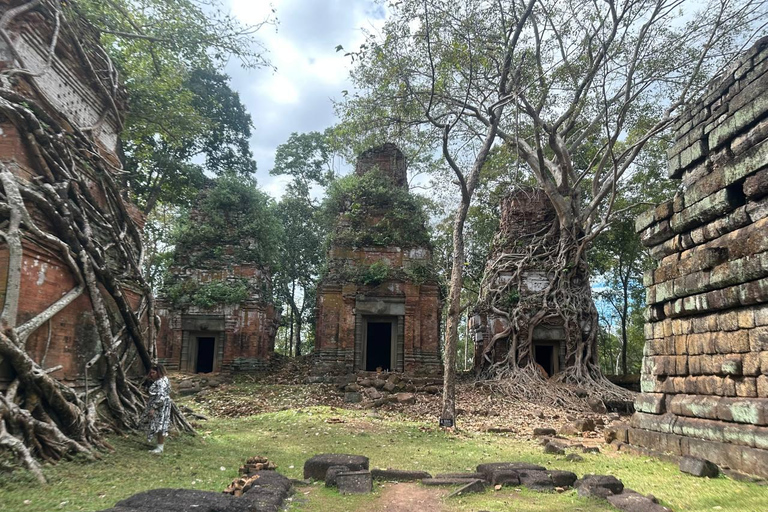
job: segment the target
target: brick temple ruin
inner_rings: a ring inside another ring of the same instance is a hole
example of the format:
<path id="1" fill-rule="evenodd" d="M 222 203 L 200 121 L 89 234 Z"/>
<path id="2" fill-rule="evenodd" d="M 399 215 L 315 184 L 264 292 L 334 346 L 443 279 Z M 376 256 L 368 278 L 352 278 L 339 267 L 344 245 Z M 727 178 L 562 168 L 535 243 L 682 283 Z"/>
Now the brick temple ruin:
<path id="1" fill-rule="evenodd" d="M 440 314 L 442 303 L 441 291 L 436 280 L 432 278 L 417 281 L 408 277 L 408 269 L 428 267 L 431 263 L 431 248 L 425 245 L 391 246 L 374 245 L 362 246 L 349 246 L 333 242 L 328 252 L 328 271 L 318 284 L 317 319 L 314 374 L 320 374 L 383 370 L 385 371 L 431 373 L 441 371 L 440 341 Z M 357 161 L 355 173 L 359 177 L 370 172 L 382 172 L 394 186 L 407 190 L 406 160 L 402 152 L 391 143 L 364 152 Z M 349 276 L 377 262 L 386 264 L 396 276 L 377 284 L 364 284 Z M 379 215 L 372 215 L 365 221 L 371 225 L 380 221 Z M 345 223 L 345 213 L 341 212 L 337 222 L 337 229 Z"/>
<path id="2" fill-rule="evenodd" d="M 636 446 L 676 455 L 700 457 L 741 472 L 768 477 L 768 39 L 764 38 L 709 87 L 706 95 L 694 105 L 675 127 L 675 143 L 669 152 L 669 178 L 682 180 L 683 190 L 676 197 L 639 217 L 635 226 L 659 263 L 658 268 L 646 274 L 648 317 L 641 393 L 625 441 Z"/>
<path id="3" fill-rule="evenodd" d="M 196 247 L 177 248 L 169 273 L 172 280 L 192 289 L 214 283 L 226 286 L 245 286 L 247 296 L 236 303 L 221 303 L 206 307 L 187 302 L 174 303 L 166 294 L 157 300 L 157 311 L 162 323 L 158 333 L 158 360 L 169 369 L 193 373 L 252 371 L 267 371 L 273 353 L 280 312 L 271 301 L 272 277 L 268 269 L 257 263 L 243 261 L 235 255 L 232 247 L 223 243 L 214 256 L 196 254 Z M 194 209 L 190 214 L 192 225 L 206 222 L 200 210 Z M 207 191 L 202 191 L 197 201 L 202 201 Z"/>
<path id="4" fill-rule="evenodd" d="M 14 19 L 5 29 L 11 39 L 16 56 L 4 42 L 0 42 L 0 69 L 27 67 L 37 72 L 33 79 L 22 73 L 13 75 L 13 80 L 9 81 L 15 93 L 46 107 L 45 114 L 67 128 L 71 135 L 76 130 L 89 133 L 101 154 L 116 170 L 121 167 L 116 151 L 122 120 L 119 113 L 125 109 L 126 97 L 123 88 L 117 87 L 110 94 L 94 79 L 75 51 L 75 43 L 66 31 L 62 30 L 48 64 L 54 23 L 39 12 L 32 11 Z M 58 380 L 80 388 L 85 384 L 86 364 L 102 352 L 89 295 L 83 293 L 34 332 L 26 343 L 26 352 L 41 366 L 47 369 L 61 367 L 52 374 Z M 19 324 L 37 316 L 74 288 L 77 284 L 59 249 L 40 237 L 26 232 L 22 242 L 22 261 L 17 320 Z M 39 165 L 26 137 L 10 119 L 0 116 L 0 162 L 24 185 L 40 179 L 48 172 Z M 72 170 L 88 183 L 89 191 L 98 203 L 106 201 L 101 179 L 88 168 L 78 166 Z M 0 303 L 4 300 L 9 272 L 9 252 L 6 242 L 0 242 Z M 25 200 L 32 217 L 42 230 L 52 233 L 56 230 L 46 216 Z M 0 358 L 0 389 L 5 388 L 14 377 L 10 364 Z M 141 298 L 140 289 L 123 282 L 127 302 L 135 308 Z M 99 45 L 97 34 L 86 32 L 80 34 L 82 44 L 95 55 L 101 54 L 93 49 Z M 124 201 L 128 214 L 139 227 L 143 225 L 143 218 L 136 206 Z M 108 64 L 95 56 L 90 64 L 106 77 L 110 75 Z M 103 374 L 102 362 L 90 369 L 91 380 Z M 110 107 L 114 100 L 117 110 Z M 94 237 L 104 234 L 96 231 Z"/>
<path id="5" fill-rule="evenodd" d="M 501 254 L 515 254 L 525 251 L 533 237 L 548 234 L 553 244 L 557 244 L 556 233 L 549 232 L 556 221 L 556 213 L 547 195 L 540 189 L 526 187 L 513 190 L 501 200 L 500 230 L 495 235 L 485 272 L 484 279 L 492 289 L 507 284 L 511 287 L 508 292 L 515 300 L 498 302 L 495 306 L 506 311 L 549 286 L 547 270 L 537 258 L 532 258 L 519 272 L 519 277 L 508 270 L 499 267 Z M 480 297 L 480 303 L 469 320 L 469 328 L 475 344 L 475 367 L 479 369 L 504 360 L 509 352 L 512 327 L 507 317 L 492 310 L 487 297 Z M 542 322 L 534 328 L 529 357 L 549 376 L 560 372 L 566 365 L 566 337 L 561 319 L 556 319 Z M 518 362 L 522 367 L 528 363 L 529 358 L 525 357 Z M 516 333 L 525 338 L 528 333 Z M 519 286 L 512 281 L 519 278 Z"/>

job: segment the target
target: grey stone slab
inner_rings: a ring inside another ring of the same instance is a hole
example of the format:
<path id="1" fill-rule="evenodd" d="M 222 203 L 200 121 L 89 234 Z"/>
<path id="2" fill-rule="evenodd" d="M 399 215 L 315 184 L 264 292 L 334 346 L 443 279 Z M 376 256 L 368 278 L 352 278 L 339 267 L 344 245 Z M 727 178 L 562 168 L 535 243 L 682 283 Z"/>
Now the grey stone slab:
<path id="1" fill-rule="evenodd" d="M 621 494 L 607 496 L 607 499 L 612 506 L 623 512 L 669 512 L 671 510 L 659 504 L 652 498 L 640 494 L 630 489 L 624 489 Z"/>
<path id="2" fill-rule="evenodd" d="M 448 495 L 449 498 L 452 497 L 464 495 L 471 493 L 482 492 L 485 490 L 485 484 L 483 480 L 478 480 L 471 481 L 465 485 Z"/>
<path id="3" fill-rule="evenodd" d="M 346 472 L 350 472 L 350 467 L 343 465 L 335 465 L 329 467 L 325 475 L 325 487 L 336 487 L 336 479 L 339 473 Z"/>
<path id="4" fill-rule="evenodd" d="M 578 495 L 584 497 L 590 497 L 605 498 L 608 496 L 621 493 L 624 487 L 622 482 L 614 476 L 608 475 L 587 475 L 581 479 L 576 481 L 573 486 L 577 488 Z"/>
<path id="5" fill-rule="evenodd" d="M 679 465 L 680 471 L 699 477 L 705 477 L 714 478 L 719 475 L 719 470 L 718 466 L 710 461 L 704 459 L 686 456 L 681 458 Z"/>
<path id="6" fill-rule="evenodd" d="M 551 470 L 547 472 L 551 479 L 554 486 L 557 487 L 570 487 L 574 484 L 578 477 L 575 473 L 569 471 L 555 470 Z"/>
<path id="7" fill-rule="evenodd" d="M 514 471 L 527 470 L 546 471 L 545 467 L 539 465 L 522 462 L 499 462 L 495 463 L 486 463 L 478 465 L 476 469 L 478 473 L 484 474 L 487 481 L 491 481 L 493 472 L 496 471 L 507 471 L 509 470 Z"/>
<path id="8" fill-rule="evenodd" d="M 466 472 L 455 472 L 453 473 L 443 473 L 434 475 L 434 478 L 453 479 L 463 479 L 467 480 L 480 479 L 486 479 L 486 474 L 477 472 L 472 473 Z"/>
<path id="9" fill-rule="evenodd" d="M 393 469 L 373 469 L 371 472 L 373 480 L 387 480 L 400 482 L 421 480 L 427 478 L 432 478 L 431 474 L 425 471 L 413 471 Z"/>
<path id="10" fill-rule="evenodd" d="M 547 471 L 529 470 L 519 470 L 520 484 L 531 490 L 541 492 L 554 491 L 555 484 L 554 486 L 552 479 Z"/>
<path id="11" fill-rule="evenodd" d="M 350 471 L 369 470 L 369 460 L 366 456 L 346 454 L 320 454 L 314 456 L 306 461 L 304 465 L 304 479 L 311 478 L 317 480 L 323 480 L 329 467 L 342 465 L 349 467 Z"/>
<path id="12" fill-rule="evenodd" d="M 367 494 L 372 492 L 372 479 L 371 472 L 366 470 L 339 473 L 336 477 L 336 481 L 338 489 L 341 494 Z"/>

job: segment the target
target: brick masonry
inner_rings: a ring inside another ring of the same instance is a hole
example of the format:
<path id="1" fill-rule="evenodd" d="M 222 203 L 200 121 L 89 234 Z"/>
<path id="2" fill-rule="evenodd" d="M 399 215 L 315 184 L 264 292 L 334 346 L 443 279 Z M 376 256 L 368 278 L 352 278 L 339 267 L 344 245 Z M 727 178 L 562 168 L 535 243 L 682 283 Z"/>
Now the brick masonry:
<path id="1" fill-rule="evenodd" d="M 162 324 L 158 333 L 158 359 L 169 369 L 194 373 L 198 371 L 199 338 L 214 338 L 214 350 L 211 370 L 215 372 L 251 372 L 268 370 L 273 352 L 280 313 L 273 304 L 258 293 L 252 292 L 251 296 L 241 303 L 219 305 L 207 308 L 192 305 L 183 307 L 176 307 L 165 298 L 158 299 L 157 312 Z M 269 281 L 263 270 L 254 265 L 236 265 L 223 269 L 212 270 L 202 269 L 185 269 L 186 277 L 201 282 L 245 278 L 251 283 L 249 290 L 262 289 L 262 284 Z"/>
<path id="2" fill-rule="evenodd" d="M 499 269 L 497 264 L 502 254 L 515 254 L 525 251 L 528 243 L 535 234 L 548 233 L 556 219 L 554 208 L 543 190 L 530 188 L 516 188 L 502 199 L 500 225 L 493 242 L 493 248 L 486 266 L 484 280 L 492 281 L 492 287 L 497 288 L 513 280 L 513 274 Z M 509 328 L 511 324 L 506 317 L 493 311 L 487 304 L 487 297 L 481 297 L 468 323 L 475 343 L 475 365 L 479 367 L 486 366 L 489 360 L 496 362 L 503 360 L 509 352 L 511 334 L 492 343 L 493 337 Z M 531 355 L 550 346 L 549 368 L 541 368 L 548 373 L 557 373 L 566 367 L 566 339 L 562 321 L 558 318 L 541 323 L 534 328 Z M 510 287 L 511 293 L 518 293 L 517 301 L 522 301 L 547 288 L 550 282 L 542 259 L 533 257 L 521 273 L 522 280 L 519 287 Z M 553 245 L 557 243 L 554 235 L 550 240 Z M 522 365 L 527 364 L 528 359 L 517 362 Z M 497 303 L 496 308 L 510 306 Z M 527 333 L 520 336 L 525 338 Z"/>
<path id="3" fill-rule="evenodd" d="M 110 109 L 104 110 L 109 101 L 89 77 L 87 72 L 71 54 L 67 46 L 72 44 L 67 35 L 62 33 L 57 41 L 59 45 L 50 66 L 46 66 L 53 25 L 37 12 L 33 11 L 16 19 L 6 29 L 25 64 L 34 71 L 39 70 L 35 77 L 36 89 L 21 75 L 16 75 L 14 85 L 16 92 L 52 107 L 48 114 L 57 118 L 63 113 L 67 118 L 66 127 L 69 122 L 82 129 L 90 127 L 103 156 L 119 167 L 120 163 L 115 153 L 120 123 Z M 85 383 L 85 364 L 101 351 L 89 298 L 83 294 L 30 336 L 26 346 L 28 352 L 43 368 L 62 367 L 52 375 L 68 384 L 81 388 Z M 75 286 L 74 278 L 54 248 L 27 233 L 23 241 L 22 274 L 17 323 L 24 322 L 47 308 Z M 0 119 L 0 161 L 13 172 L 19 181 L 27 182 L 38 178 L 44 173 L 33 164 L 22 134 L 7 119 Z M 0 243 L 0 303 L 5 299 L 8 269 L 8 252 L 4 243 Z M 97 201 L 104 201 L 104 194 L 97 179 L 86 169 L 78 168 L 78 172 L 89 182 L 90 191 Z M 52 227 L 41 212 L 27 204 L 30 214 L 41 229 L 51 231 Z M 0 390 L 15 377 L 7 362 L 0 361 Z M 0 69 L 16 66 L 13 55 L 0 43 Z M 130 215 L 139 226 L 143 225 L 142 215 L 134 205 L 126 203 Z M 141 297 L 139 292 L 129 289 L 125 292 L 131 304 L 137 308 Z M 97 364 L 88 373 L 91 385 L 102 375 L 103 369 Z M 118 106 L 124 106 L 126 98 L 121 88 L 115 98 Z M 92 63 L 98 68 L 100 64 L 97 59 Z M 87 44 L 97 44 L 93 39 Z M 88 40 L 89 34 L 81 34 Z"/>
<path id="4" fill-rule="evenodd" d="M 376 262 L 386 262 L 394 271 L 402 271 L 412 267 L 431 264 L 431 250 L 427 247 L 396 247 L 392 246 L 346 247 L 331 245 L 328 254 L 328 273 L 321 279 L 318 288 L 316 335 L 313 372 L 317 375 L 346 374 L 366 369 L 367 322 L 391 322 L 394 366 L 389 370 L 400 372 L 440 373 L 441 369 L 440 344 L 440 315 L 442 299 L 438 283 L 430 280 L 418 283 L 402 279 L 391 279 L 374 286 L 351 282 L 341 277 L 343 269 L 353 269 Z M 407 188 L 405 157 L 392 143 L 362 153 L 356 165 L 356 174 L 360 175 L 373 170 L 386 174 L 394 185 Z"/>
<path id="5" fill-rule="evenodd" d="M 644 281 L 648 307 L 641 386 L 628 436 L 630 444 L 676 455 L 701 457 L 738 471 L 768 477 L 768 196 L 768 39 L 763 39 L 731 66 L 725 75 L 711 83 L 705 96 L 691 107 L 675 127 L 675 143 L 669 151 L 669 178 L 682 180 L 682 190 L 671 200 L 637 217 L 636 228 L 658 262 L 658 268 L 646 273 Z"/>
<path id="6" fill-rule="evenodd" d="M 193 282 L 200 284 L 215 282 L 245 283 L 248 291 L 248 297 L 236 304 L 221 304 L 206 308 L 191 304 L 174 304 L 165 297 L 159 297 L 157 310 L 161 325 L 158 335 L 158 358 L 168 369 L 189 372 L 205 371 L 208 366 L 197 364 L 211 356 L 201 349 L 201 338 L 213 339 L 213 351 L 210 371 L 216 372 L 255 372 L 268 370 L 274 350 L 275 338 L 279 324 L 280 310 L 271 302 L 272 276 L 268 269 L 256 263 L 244 263 L 235 257 L 232 246 L 222 245 L 215 260 L 208 257 L 190 258 L 197 253 L 195 246 L 183 250 L 178 247 L 174 255 L 174 265 L 168 270 L 176 280 Z M 203 213 L 196 208 L 190 214 L 194 224 L 204 223 Z M 202 191 L 198 199 L 202 201 L 207 191 Z"/>

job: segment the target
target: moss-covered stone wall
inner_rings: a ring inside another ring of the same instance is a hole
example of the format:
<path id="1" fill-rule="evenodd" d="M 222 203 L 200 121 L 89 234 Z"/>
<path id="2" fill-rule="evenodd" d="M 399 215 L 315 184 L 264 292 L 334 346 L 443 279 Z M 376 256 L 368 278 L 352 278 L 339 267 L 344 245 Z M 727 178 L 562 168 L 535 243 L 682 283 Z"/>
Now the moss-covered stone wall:
<path id="1" fill-rule="evenodd" d="M 707 93 L 675 127 L 675 143 L 669 151 L 669 178 L 683 180 L 682 193 L 637 218 L 636 228 L 658 262 L 658 267 L 645 275 L 648 310 L 641 394 L 635 404 L 636 411 L 626 439 L 630 444 L 672 454 L 698 456 L 735 470 L 768 477 L 768 39 L 763 39 L 710 86 Z"/>

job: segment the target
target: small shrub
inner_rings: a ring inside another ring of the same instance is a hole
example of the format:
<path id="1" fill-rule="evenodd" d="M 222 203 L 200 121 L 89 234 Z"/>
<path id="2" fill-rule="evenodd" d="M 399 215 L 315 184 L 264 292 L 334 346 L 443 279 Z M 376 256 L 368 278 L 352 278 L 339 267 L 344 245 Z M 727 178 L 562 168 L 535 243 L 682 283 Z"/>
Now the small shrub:
<path id="1" fill-rule="evenodd" d="M 171 283 L 165 289 L 165 294 L 175 307 L 193 305 L 205 308 L 211 308 L 218 305 L 239 303 L 247 299 L 250 295 L 247 281 L 242 279 L 223 281 L 213 281 L 201 284 L 190 279 Z"/>
<path id="2" fill-rule="evenodd" d="M 323 208 L 327 223 L 336 225 L 331 235 L 331 243 L 347 247 L 380 246 L 417 247 L 430 245 L 430 239 L 427 227 L 427 219 L 422 198 L 412 195 L 405 189 L 395 186 L 381 172 L 371 171 L 362 176 L 350 175 L 335 181 L 331 184 Z"/>
<path id="3" fill-rule="evenodd" d="M 377 285 L 387 280 L 390 274 L 391 268 L 390 266 L 383 262 L 378 261 L 364 268 L 361 274 L 361 282 L 365 285 Z"/>

